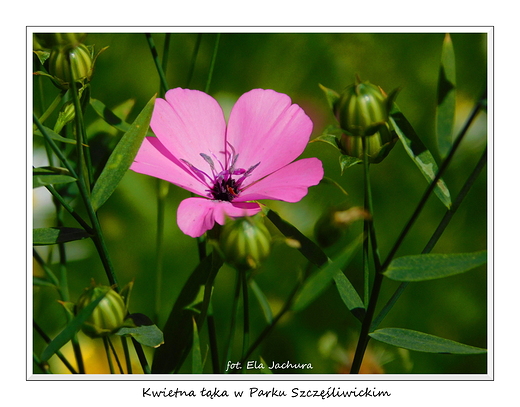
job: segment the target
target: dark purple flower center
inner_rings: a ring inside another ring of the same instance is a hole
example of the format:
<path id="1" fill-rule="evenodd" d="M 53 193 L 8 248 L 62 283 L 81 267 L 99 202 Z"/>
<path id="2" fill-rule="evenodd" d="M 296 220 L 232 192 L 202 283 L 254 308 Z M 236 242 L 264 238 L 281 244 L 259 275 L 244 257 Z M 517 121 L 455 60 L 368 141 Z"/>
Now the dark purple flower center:
<path id="1" fill-rule="evenodd" d="M 216 156 L 212 154 L 214 158 L 220 166 L 220 172 L 215 168 L 215 164 L 213 160 L 208 154 L 200 153 L 211 169 L 211 175 L 197 168 L 187 161 L 182 160 L 189 168 L 195 177 L 202 181 L 207 187 L 208 197 L 214 200 L 226 201 L 230 202 L 237 197 L 243 189 L 242 184 L 246 178 L 250 176 L 253 171 L 260 163 L 260 162 L 252 166 L 247 170 L 243 168 L 234 168 L 239 155 L 235 153 L 234 149 L 228 142 L 231 152 L 227 151 L 223 152 L 227 161 L 223 164 Z"/>

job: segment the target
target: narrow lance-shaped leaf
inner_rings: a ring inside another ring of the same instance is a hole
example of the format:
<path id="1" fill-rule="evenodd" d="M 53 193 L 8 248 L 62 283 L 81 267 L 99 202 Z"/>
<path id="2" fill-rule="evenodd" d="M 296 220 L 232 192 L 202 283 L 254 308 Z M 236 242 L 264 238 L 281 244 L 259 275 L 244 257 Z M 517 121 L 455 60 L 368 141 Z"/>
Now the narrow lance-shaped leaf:
<path id="1" fill-rule="evenodd" d="M 409 122 L 394 103 L 394 109 L 390 116 L 390 120 L 407 153 L 417 166 L 427 181 L 431 183 L 435 178 L 438 171 L 438 167 L 431 153 L 422 142 Z M 451 198 L 449 190 L 443 179 L 439 179 L 434 191 L 437 196 L 448 209 L 451 207 Z"/>
<path id="2" fill-rule="evenodd" d="M 191 373 L 195 374 L 199 374 L 203 373 L 203 368 L 201 350 L 199 337 L 197 324 L 194 317 L 192 318 L 193 328 L 193 332 L 192 355 L 192 371 Z"/>
<path id="3" fill-rule="evenodd" d="M 487 263 L 487 251 L 478 251 L 480 252 L 449 254 L 426 254 L 406 256 L 394 259 L 384 273 L 388 278 L 399 281 L 414 282 L 442 278 L 466 272 Z"/>
<path id="4" fill-rule="evenodd" d="M 45 126 L 42 126 L 49 137 L 53 140 L 61 142 L 68 144 L 72 144 L 75 145 L 77 140 L 64 137 L 58 134 L 51 129 Z M 39 129 L 35 129 L 33 134 L 40 137 L 44 137 L 42 133 Z"/>
<path id="5" fill-rule="evenodd" d="M 43 362 L 48 360 L 51 357 L 77 333 L 83 324 L 91 315 L 95 308 L 104 297 L 106 293 L 103 293 L 84 308 L 72 319 L 56 338 L 51 341 L 41 354 L 40 358 Z"/>
<path id="6" fill-rule="evenodd" d="M 488 350 L 460 343 L 447 339 L 424 333 L 407 329 L 395 328 L 384 328 L 375 331 L 369 334 L 372 338 L 384 343 L 398 347 L 415 351 L 431 353 L 458 354 L 470 355 L 471 354 L 483 354 Z"/>
<path id="7" fill-rule="evenodd" d="M 267 217 L 278 229 L 282 234 L 288 238 L 296 240 L 300 243 L 299 251 L 312 263 L 317 266 L 320 267 L 328 262 L 329 260 L 325 253 L 311 240 L 304 235 L 295 227 L 281 218 L 276 212 L 269 210 L 267 213 Z"/>
<path id="8" fill-rule="evenodd" d="M 79 228 L 63 227 L 51 227 L 49 228 L 39 228 L 33 229 L 33 245 L 50 245 L 84 239 L 91 236 L 84 230 Z"/>
<path id="9" fill-rule="evenodd" d="M 456 70 L 455 57 L 453 45 L 450 35 L 446 34 L 443 44 L 441 57 L 441 61 L 438 82 L 438 96 L 436 112 L 436 123 L 437 137 L 439 152 L 442 157 L 446 157 L 452 145 L 452 137 L 455 117 L 456 95 Z"/>
<path id="10" fill-rule="evenodd" d="M 272 323 L 273 319 L 272 311 L 268 301 L 265 295 L 258 285 L 255 280 L 251 279 L 249 282 L 249 286 L 250 286 L 261 307 L 267 323 L 270 324 Z"/>
<path id="11" fill-rule="evenodd" d="M 299 311 L 304 309 L 322 293 L 334 280 L 342 299 L 349 310 L 356 316 L 361 318 L 364 313 L 364 305 L 357 292 L 346 277 L 341 270 L 349 263 L 362 241 L 361 237 L 349 245 L 338 258 L 330 262 L 308 278 L 305 282 L 301 290 L 297 295 L 291 308 L 295 311 Z"/>
<path id="12" fill-rule="evenodd" d="M 110 156 L 103 170 L 95 184 L 92 193 L 92 205 L 94 210 L 98 210 L 108 199 L 112 194 L 123 177 L 131 165 L 147 133 L 153 110 L 155 99 L 154 95 L 141 112 L 128 130 L 123 136 Z"/>
<path id="13" fill-rule="evenodd" d="M 38 187 L 56 184 L 68 183 L 76 181 L 76 178 L 70 175 L 69 171 L 67 169 L 58 167 L 40 167 L 38 168 L 33 168 L 33 188 L 38 188 Z"/>

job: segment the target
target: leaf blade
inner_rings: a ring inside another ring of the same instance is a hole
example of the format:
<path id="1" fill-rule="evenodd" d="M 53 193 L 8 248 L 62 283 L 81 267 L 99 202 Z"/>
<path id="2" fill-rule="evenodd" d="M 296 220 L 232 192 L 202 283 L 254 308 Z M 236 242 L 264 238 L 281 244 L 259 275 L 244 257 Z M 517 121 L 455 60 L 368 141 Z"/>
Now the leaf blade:
<path id="1" fill-rule="evenodd" d="M 84 230 L 79 228 L 63 227 L 50 227 L 48 228 L 37 228 L 33 229 L 33 245 L 37 246 L 44 245 L 50 245 L 84 239 L 91 236 Z"/>
<path id="2" fill-rule="evenodd" d="M 95 212 L 108 200 L 127 171 L 130 167 L 147 133 L 151 117 L 156 96 L 154 95 L 143 109 L 127 131 L 123 136 L 113 151 L 95 184 L 92 193 L 92 205 Z"/>
<path id="3" fill-rule="evenodd" d="M 486 349 L 476 347 L 464 344 L 454 341 L 436 336 L 420 332 L 407 329 L 395 328 L 382 328 L 369 334 L 372 338 L 384 343 L 398 347 L 415 351 L 429 353 L 459 354 L 466 355 L 487 353 Z"/>
<path id="4" fill-rule="evenodd" d="M 310 276 L 305 282 L 301 290 L 296 296 L 291 308 L 294 311 L 300 311 L 307 307 L 312 302 L 334 281 L 342 299 L 350 311 L 362 309 L 364 312 L 364 305 L 357 292 L 342 271 L 341 271 L 352 258 L 362 242 L 361 237 L 352 243 L 333 261 L 328 262 L 328 264 Z M 355 311 L 357 315 L 360 312 Z"/>
<path id="5" fill-rule="evenodd" d="M 40 167 L 38 168 L 33 168 L 33 189 L 36 188 L 56 184 L 68 183 L 75 182 L 76 178 L 70 175 L 67 169 L 56 167 Z"/>
<path id="6" fill-rule="evenodd" d="M 468 253 L 444 254 L 428 254 L 405 256 L 394 259 L 383 274 L 389 278 L 397 281 L 414 282 L 437 279 L 451 276 L 469 271 L 487 262 L 487 251 L 483 251 Z"/>
<path id="7" fill-rule="evenodd" d="M 452 138 L 455 116 L 456 94 L 456 72 L 455 55 L 452 41 L 450 35 L 446 34 L 443 43 L 441 58 L 441 62 L 438 81 L 438 97 L 436 111 L 436 129 L 439 152 L 442 157 L 446 157 L 452 145 Z"/>
<path id="8" fill-rule="evenodd" d="M 51 357 L 75 335 L 81 328 L 83 324 L 90 316 L 95 308 L 107 293 L 103 293 L 79 312 L 58 335 L 55 339 L 52 340 L 43 351 L 40 357 L 41 361 L 47 361 Z"/>
<path id="9" fill-rule="evenodd" d="M 435 178 L 438 171 L 438 167 L 431 153 L 422 142 L 411 125 L 405 117 L 394 104 L 394 109 L 390 116 L 390 121 L 393 127 L 401 141 L 407 153 L 414 162 L 427 181 L 431 183 Z M 435 187 L 434 192 L 443 204 L 449 209 L 452 203 L 449 190 L 445 182 L 440 178 Z"/>

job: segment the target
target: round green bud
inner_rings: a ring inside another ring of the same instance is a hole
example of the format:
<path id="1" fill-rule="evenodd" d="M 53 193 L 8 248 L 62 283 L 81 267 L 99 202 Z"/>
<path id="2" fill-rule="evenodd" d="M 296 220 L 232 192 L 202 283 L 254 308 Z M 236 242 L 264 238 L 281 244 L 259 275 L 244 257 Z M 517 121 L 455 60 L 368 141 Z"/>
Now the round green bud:
<path id="1" fill-rule="evenodd" d="M 35 33 L 34 37 L 38 43 L 41 47 L 50 49 L 56 47 L 67 46 L 74 47 L 82 43 L 87 34 L 83 33 Z"/>
<path id="2" fill-rule="evenodd" d="M 380 88 L 368 82 L 358 82 L 346 88 L 339 98 L 334 104 L 334 113 L 342 129 L 349 134 L 356 136 L 368 136 L 377 132 L 381 126 L 387 122 L 389 115 L 387 98 Z"/>
<path id="3" fill-rule="evenodd" d="M 123 299 L 117 292 L 109 286 L 92 286 L 86 290 L 80 297 L 76 305 L 76 313 L 78 313 L 93 301 L 104 295 L 104 297 L 98 304 L 90 316 L 85 322 L 82 327 L 83 332 L 90 337 L 95 338 L 109 335 L 117 330 L 122 326 L 127 315 L 127 309 Z"/>
<path id="4" fill-rule="evenodd" d="M 363 142 L 366 147 L 366 154 L 370 163 L 376 164 L 382 161 L 389 153 L 396 143 L 398 137 L 390 129 L 388 124 L 385 124 L 379 127 L 379 131 L 371 135 L 363 137 L 351 135 L 344 133 L 339 140 L 339 144 L 341 149 L 344 154 L 364 160 L 365 152 L 363 146 Z"/>
<path id="5" fill-rule="evenodd" d="M 230 264 L 238 268 L 247 268 L 245 269 L 257 268 L 270 252 L 271 240 L 271 236 L 261 217 L 255 216 L 253 217 L 245 217 L 234 219 L 228 219 L 222 228 L 219 240 L 219 245 L 226 261 Z"/>
<path id="6" fill-rule="evenodd" d="M 62 87 L 67 89 L 72 81 L 78 82 L 89 81 L 92 73 L 93 63 L 91 52 L 87 46 L 83 44 L 80 44 L 75 47 L 58 47 L 51 50 L 48 67 L 50 75 L 54 76 Z"/>

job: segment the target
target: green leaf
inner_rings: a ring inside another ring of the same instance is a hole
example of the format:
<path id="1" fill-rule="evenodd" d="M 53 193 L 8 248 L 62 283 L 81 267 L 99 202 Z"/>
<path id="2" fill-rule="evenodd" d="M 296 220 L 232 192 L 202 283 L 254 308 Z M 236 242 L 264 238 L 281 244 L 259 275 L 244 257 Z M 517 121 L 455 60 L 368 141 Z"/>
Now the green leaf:
<path id="1" fill-rule="evenodd" d="M 152 373 L 169 373 L 180 367 L 188 354 L 193 342 L 193 331 L 192 318 L 198 314 L 189 308 L 195 302 L 200 291 L 200 287 L 206 283 L 211 276 L 215 274 L 224 262 L 217 256 L 210 255 L 202 260 L 189 277 L 175 302 L 171 312 L 163 330 L 164 336 L 164 344 L 155 351 L 152 367 Z"/>
<path id="2" fill-rule="evenodd" d="M 333 276 L 336 287 L 340 296 L 342 300 L 349 310 L 358 320 L 362 321 L 364 317 L 366 311 L 363 303 L 358 293 L 353 286 L 346 276 L 339 270 Z"/>
<path id="3" fill-rule="evenodd" d="M 317 142 L 322 142 L 332 146 L 333 147 L 338 150 L 339 150 L 338 140 L 338 136 L 331 134 L 328 130 L 330 129 L 326 129 L 324 133 L 316 137 L 310 141 L 310 143 Z"/>
<path id="4" fill-rule="evenodd" d="M 130 124 L 126 122 L 117 115 L 111 110 L 107 108 L 105 104 L 97 99 L 91 98 L 90 103 L 93 108 L 98 115 L 107 123 L 117 129 L 123 132 L 126 132 L 130 130 L 131 126 Z"/>
<path id="5" fill-rule="evenodd" d="M 344 170 L 353 166 L 359 164 L 363 162 L 362 160 L 356 157 L 350 156 L 345 154 L 341 154 L 339 158 L 340 166 L 341 170 L 341 174 L 343 174 Z"/>
<path id="6" fill-rule="evenodd" d="M 69 144 L 73 144 L 73 145 L 77 144 L 75 139 L 71 139 L 61 136 L 55 132 L 51 129 L 45 126 L 42 126 L 49 137 L 53 140 Z M 39 129 L 35 129 L 33 133 L 37 136 L 42 137 L 43 137 L 43 135 Z"/>
<path id="7" fill-rule="evenodd" d="M 412 330 L 397 328 L 384 328 L 375 331 L 369 334 L 373 339 L 398 347 L 420 352 L 454 354 L 483 354 L 488 350 L 459 343 L 451 340 Z"/>
<path id="8" fill-rule="evenodd" d="M 333 280 L 336 282 L 339 293 L 347 308 L 357 316 L 362 316 L 364 313 L 364 305 L 357 292 L 343 273 L 342 270 L 350 261 L 362 242 L 362 238 L 358 238 L 345 249 L 335 260 L 330 262 L 312 275 L 305 281 L 301 290 L 297 295 L 291 308 L 295 311 L 300 311 L 305 308 L 321 294 L 325 289 L 331 285 Z"/>
<path id="9" fill-rule="evenodd" d="M 452 144 L 452 137 L 454 124 L 456 103 L 456 70 L 455 55 L 452 41 L 450 35 L 446 34 L 443 44 L 441 58 L 441 62 L 437 88 L 438 96 L 436 114 L 436 121 L 437 139 L 440 155 L 445 158 L 450 151 Z"/>
<path id="10" fill-rule="evenodd" d="M 270 220 L 279 230 L 285 237 L 298 241 L 300 244 L 300 251 L 310 262 L 319 267 L 329 262 L 329 260 L 323 251 L 311 240 L 304 235 L 295 227 L 281 218 L 276 212 L 269 210 L 266 215 Z"/>
<path id="11" fill-rule="evenodd" d="M 145 346 L 156 348 L 164 343 L 164 337 L 162 332 L 149 318 L 142 314 L 132 314 L 127 318 L 132 321 L 131 326 L 124 326 L 114 333 L 121 336 L 131 336 L 138 342 Z"/>
<path id="12" fill-rule="evenodd" d="M 49 228 L 39 228 L 33 229 L 33 245 L 50 245 L 84 239 L 91 236 L 84 230 L 79 228 L 63 227 L 51 227 Z"/>
<path id="13" fill-rule="evenodd" d="M 320 84 L 319 85 L 319 86 L 322 90 L 326 96 L 327 102 L 332 111 L 333 109 L 334 111 L 334 106 L 337 101 L 340 97 L 340 95 L 335 91 L 324 86 Z"/>
<path id="14" fill-rule="evenodd" d="M 483 265 L 487 262 L 487 251 L 481 251 L 472 253 L 444 254 L 427 254 L 406 256 L 394 259 L 384 273 L 388 278 L 399 281 L 414 282 L 442 278 L 462 273 Z"/>
<path id="15" fill-rule="evenodd" d="M 55 184 L 69 183 L 76 181 L 76 178 L 70 175 L 69 171 L 64 168 L 58 167 L 40 167 L 38 168 L 33 168 L 33 188 Z"/>
<path id="16" fill-rule="evenodd" d="M 92 206 L 96 212 L 109 198 L 131 165 L 147 133 L 153 110 L 155 99 L 154 95 L 141 112 L 128 130 L 123 136 L 110 156 L 103 170 L 95 184 L 92 193 Z"/>
<path id="17" fill-rule="evenodd" d="M 202 374 L 203 372 L 202 356 L 201 353 L 200 343 L 197 325 L 195 318 L 192 318 L 193 328 L 193 332 L 192 355 L 192 369 L 191 374 Z"/>
<path id="18" fill-rule="evenodd" d="M 106 293 L 103 293 L 84 308 L 71 320 L 60 334 L 48 344 L 41 354 L 40 359 L 44 362 L 48 360 L 51 357 L 75 335 L 81 328 L 83 324 L 90 316 L 95 308 L 104 297 Z"/>
<path id="19" fill-rule="evenodd" d="M 390 116 L 390 121 L 408 154 L 412 159 L 428 182 L 431 183 L 435 178 L 438 171 L 438 167 L 432 155 L 419 138 L 411 125 L 394 103 L 394 109 Z M 449 190 L 443 179 L 439 179 L 434 191 L 437 196 L 448 209 L 451 207 L 451 198 Z"/>
<path id="20" fill-rule="evenodd" d="M 249 282 L 249 286 L 250 286 L 258 301 L 262 309 L 265 318 L 267 323 L 270 324 L 272 323 L 273 319 L 272 311 L 268 301 L 265 295 L 256 282 L 252 278 Z"/>

